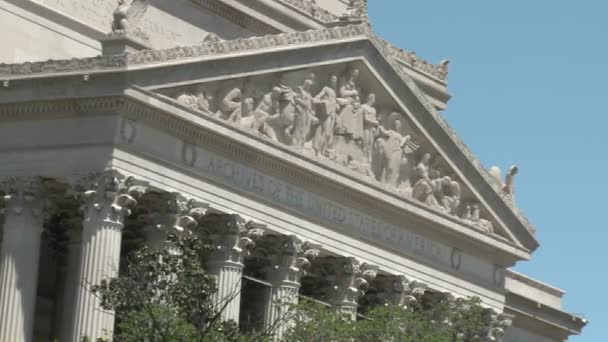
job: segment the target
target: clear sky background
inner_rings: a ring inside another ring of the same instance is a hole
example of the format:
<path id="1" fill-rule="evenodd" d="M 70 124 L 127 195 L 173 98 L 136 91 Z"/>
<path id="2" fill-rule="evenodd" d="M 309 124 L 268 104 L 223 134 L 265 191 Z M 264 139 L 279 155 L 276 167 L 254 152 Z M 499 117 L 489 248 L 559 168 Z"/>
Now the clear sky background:
<path id="1" fill-rule="evenodd" d="M 590 320 L 582 335 L 571 340 L 575 342 L 608 342 L 608 230 L 605 223 L 608 210 L 608 151 L 606 128 L 608 124 L 606 85 L 608 78 L 608 0 L 369 0 L 371 20 L 375 31 L 382 37 L 427 60 L 436 63 L 443 59 L 450 59 L 449 88 L 454 95 L 444 116 L 486 167 L 498 164 L 504 172 L 512 163 L 521 166 L 516 181 L 516 197 L 518 205 L 537 228 L 537 237 L 541 244 L 530 261 L 518 264 L 516 270 L 565 290 L 565 310 L 579 314 Z"/>

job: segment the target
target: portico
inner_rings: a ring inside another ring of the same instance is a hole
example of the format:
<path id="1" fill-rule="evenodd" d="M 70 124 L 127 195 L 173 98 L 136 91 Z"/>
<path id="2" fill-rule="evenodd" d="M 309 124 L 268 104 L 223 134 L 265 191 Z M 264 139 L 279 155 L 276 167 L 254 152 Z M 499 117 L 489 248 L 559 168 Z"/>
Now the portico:
<path id="1" fill-rule="evenodd" d="M 351 8 L 350 15 L 341 19 L 315 8 L 295 7 L 314 30 L 291 30 L 263 36 L 230 39 L 210 38 L 194 46 L 149 49 L 128 32 L 113 32 L 110 43 L 132 52 L 77 59 L 0 65 L 0 181 L 4 208 L 0 274 L 0 341 L 30 342 L 58 337 L 61 341 L 79 341 L 80 337 L 112 337 L 114 315 L 101 309 L 89 286 L 118 274 L 123 254 L 142 244 L 158 248 L 173 248 L 164 238 L 167 232 L 204 228 L 214 249 L 206 265 L 218 282 L 217 305 L 224 308 L 221 318 L 238 322 L 248 315 L 243 306 L 254 303 L 260 317 L 250 317 L 250 325 L 272 326 L 301 295 L 318 300 L 357 319 L 366 290 L 373 284 L 376 300 L 404 304 L 419 300 L 427 293 L 449 293 L 456 297 L 478 297 L 490 310 L 486 340 L 500 341 L 513 320 L 517 337 L 542 330 L 543 322 L 521 318 L 533 311 L 523 292 L 533 288 L 538 297 L 552 305 L 540 311 L 555 330 L 550 338 L 563 340 L 583 327 L 584 320 L 561 311 L 561 293 L 508 271 L 519 261 L 528 260 L 538 245 L 534 228 L 513 203 L 514 173 L 506 181 L 487 171 L 441 117 L 447 101 L 447 62 L 433 65 L 378 38 L 370 29 L 363 8 Z M 276 338 L 282 337 L 290 322 L 276 326 Z"/>

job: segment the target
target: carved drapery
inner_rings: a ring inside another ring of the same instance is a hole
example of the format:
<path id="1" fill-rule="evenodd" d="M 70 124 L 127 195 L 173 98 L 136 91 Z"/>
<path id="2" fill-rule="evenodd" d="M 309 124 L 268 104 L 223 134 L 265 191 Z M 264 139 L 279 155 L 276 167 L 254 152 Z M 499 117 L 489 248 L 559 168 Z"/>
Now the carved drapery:
<path id="1" fill-rule="evenodd" d="M 122 234 L 125 218 L 130 215 L 132 209 L 137 203 L 137 199 L 146 191 L 146 187 L 137 183 L 133 177 L 125 177 L 112 170 L 108 170 L 101 173 L 92 174 L 84 178 L 77 187 L 81 189 L 84 215 L 80 265 L 78 272 L 78 279 L 80 283 L 77 290 L 74 319 L 72 326 L 72 340 L 77 341 L 86 336 L 94 340 L 101 338 L 108 338 L 112 336 L 114 327 L 114 316 L 112 312 L 108 312 L 101 308 L 99 298 L 91 292 L 91 286 L 99 284 L 102 280 L 115 277 L 118 272 Z"/>
<path id="2" fill-rule="evenodd" d="M 311 68 L 245 78 L 198 84 L 192 86 L 160 90 L 161 94 L 171 97 L 184 106 L 198 111 L 209 117 L 226 122 L 276 143 L 289 146 L 308 157 L 329 160 L 362 174 L 370 181 L 380 183 L 389 190 L 403 197 L 415 199 L 433 209 L 459 218 L 465 223 L 489 233 L 494 232 L 493 223 L 470 190 L 466 187 L 446 161 L 441 158 L 435 148 L 405 115 L 395 110 L 398 106 L 391 97 L 373 78 L 359 62 Z M 476 213 L 467 208 L 477 208 Z"/>

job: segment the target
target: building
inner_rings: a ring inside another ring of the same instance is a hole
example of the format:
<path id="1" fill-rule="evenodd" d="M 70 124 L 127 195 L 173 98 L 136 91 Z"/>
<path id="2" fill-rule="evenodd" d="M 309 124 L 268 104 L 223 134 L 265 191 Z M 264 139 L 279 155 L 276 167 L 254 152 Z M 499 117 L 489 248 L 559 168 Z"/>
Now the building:
<path id="1" fill-rule="evenodd" d="M 128 0 L 117 3 L 113 0 L 1 0 L 0 9 L 3 48 L 0 53 L 0 176 L 3 183 L 4 215 L 0 265 L 0 341 L 77 341 L 80 336 L 105 337 L 113 330 L 113 315 L 99 309 L 98 301 L 83 284 L 92 284 L 117 273 L 123 231 L 143 221 L 146 243 L 157 244 L 164 241 L 151 226 L 183 227 L 203 221 L 222 239 L 210 268 L 220 279 L 220 296 L 242 283 L 243 293 L 227 309 L 224 317 L 255 325 L 274 314 L 268 302 L 284 293 L 311 292 L 302 286 L 305 264 L 331 275 L 330 287 L 338 290 L 323 299 L 356 316 L 361 289 L 369 285 L 400 298 L 414 291 L 448 292 L 461 297 L 476 296 L 497 313 L 488 323 L 488 341 L 564 341 L 580 332 L 587 321 L 562 309 L 562 291 L 509 269 L 518 262 L 528 260 L 538 245 L 534 229 L 514 204 L 514 166 L 503 182 L 497 169 L 485 170 L 441 116 L 450 97 L 447 85 L 448 63 L 432 64 L 375 36 L 367 17 L 366 1 L 324 0 Z M 245 252 L 256 244 L 275 246 L 274 271 L 255 278 L 247 271 Z M 239 303 L 248 300 L 270 311 L 258 318 Z M 319 273 L 309 272 L 309 283 Z M 64 257 L 53 256 L 62 249 Z"/>

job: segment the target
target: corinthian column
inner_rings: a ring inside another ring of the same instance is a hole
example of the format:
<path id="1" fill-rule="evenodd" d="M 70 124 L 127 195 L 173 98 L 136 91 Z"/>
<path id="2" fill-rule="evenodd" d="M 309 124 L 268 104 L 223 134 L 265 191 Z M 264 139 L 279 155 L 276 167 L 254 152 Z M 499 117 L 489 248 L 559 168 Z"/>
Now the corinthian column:
<path id="1" fill-rule="evenodd" d="M 281 340 L 289 328 L 290 324 L 288 311 L 291 305 L 298 303 L 298 299 L 301 282 L 301 278 L 305 276 L 314 258 L 318 256 L 320 247 L 308 243 L 304 243 L 298 238 L 294 236 L 272 236 L 264 242 L 270 245 L 266 250 L 273 252 L 270 262 L 270 266 L 267 272 L 267 279 L 272 285 L 269 297 L 265 307 L 265 326 L 268 331 L 274 330 L 275 340 Z M 265 246 L 259 246 L 263 250 Z"/>
<path id="2" fill-rule="evenodd" d="M 240 311 L 242 276 L 244 266 L 243 259 L 255 245 L 254 240 L 258 238 L 263 234 L 263 230 L 245 222 L 242 218 L 237 215 L 210 214 L 206 216 L 201 224 L 210 233 L 210 237 L 215 248 L 208 263 L 210 273 L 216 277 L 218 289 L 213 299 L 216 309 L 221 312 L 221 318 L 225 321 L 232 320 L 238 324 Z"/>
<path id="3" fill-rule="evenodd" d="M 191 232 L 198 226 L 198 222 L 203 218 L 206 213 L 208 206 L 198 203 L 193 200 L 187 200 L 178 194 L 174 193 L 150 193 L 144 197 L 140 206 L 146 206 L 148 213 L 138 219 L 144 222 L 147 243 L 149 247 L 157 249 L 167 249 L 172 253 L 179 253 L 175 250 L 175 246 L 167 241 L 168 234 L 182 234 Z"/>
<path id="4" fill-rule="evenodd" d="M 114 316 L 113 312 L 104 310 L 101 306 L 99 298 L 91 292 L 91 286 L 99 284 L 102 280 L 116 277 L 118 273 L 122 232 L 125 218 L 130 214 L 130 209 L 137 204 L 136 200 L 146 189 L 135 185 L 132 177 L 123 178 L 113 171 L 108 171 L 95 175 L 87 179 L 83 194 L 84 200 L 84 216 L 82 234 L 82 242 L 78 275 L 79 283 L 75 303 L 74 321 L 71 341 L 80 341 L 84 335 L 94 341 L 100 338 L 113 338 Z"/>
<path id="5" fill-rule="evenodd" d="M 41 189 L 41 180 L 34 178 L 12 178 L 2 183 L 5 189 L 4 204 L 5 219 L 0 259 L 0 341 L 23 342 L 32 342 L 35 309 L 41 235 L 43 228 L 43 218 L 42 214 L 43 204 Z"/>
<path id="6" fill-rule="evenodd" d="M 369 282 L 377 276 L 378 267 L 360 263 L 357 259 L 350 257 L 348 258 L 342 258 L 338 259 L 334 267 L 337 284 L 334 287 L 333 303 L 340 311 L 351 319 L 356 320 L 359 297 L 363 295 L 369 286 Z"/>

